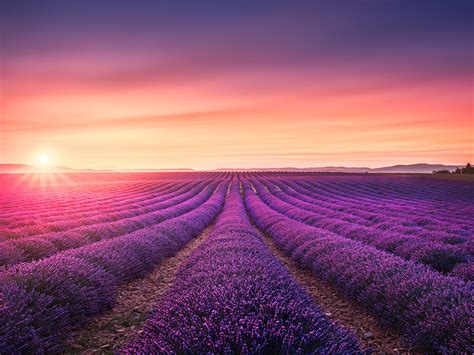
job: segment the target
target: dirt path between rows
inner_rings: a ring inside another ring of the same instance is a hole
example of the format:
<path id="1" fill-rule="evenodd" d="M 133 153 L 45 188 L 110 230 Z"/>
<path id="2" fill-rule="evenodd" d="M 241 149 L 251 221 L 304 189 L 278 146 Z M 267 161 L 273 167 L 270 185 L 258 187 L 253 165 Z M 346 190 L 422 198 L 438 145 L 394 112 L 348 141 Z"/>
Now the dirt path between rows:
<path id="1" fill-rule="evenodd" d="M 165 295 L 175 280 L 176 272 L 182 263 L 206 237 L 212 227 L 212 224 L 199 236 L 190 241 L 187 245 L 176 254 L 163 260 L 154 270 L 143 278 L 132 281 L 119 287 L 117 291 L 116 304 L 113 309 L 94 318 L 85 327 L 74 332 L 72 338 L 68 342 L 64 353 L 87 354 L 109 354 L 122 348 L 137 335 L 141 333 L 145 321 L 153 310 L 158 306 L 160 301 Z"/>
<path id="2" fill-rule="evenodd" d="M 302 287 L 312 296 L 316 303 L 325 313 L 330 319 L 342 326 L 352 331 L 358 338 L 363 347 L 373 349 L 377 354 L 387 353 L 391 354 L 395 353 L 414 354 L 418 352 L 413 349 L 404 347 L 400 337 L 394 330 L 384 328 L 379 325 L 374 317 L 359 305 L 342 295 L 326 283 L 316 278 L 309 269 L 302 269 L 280 250 L 269 236 L 262 233 L 263 239 L 267 245 L 274 254 L 287 268 L 291 274 Z"/>
<path id="3" fill-rule="evenodd" d="M 110 354 L 122 348 L 137 335 L 141 333 L 145 321 L 149 315 L 158 305 L 174 282 L 177 270 L 183 262 L 207 236 L 212 228 L 212 224 L 199 236 L 191 241 L 181 250 L 176 254 L 163 260 L 154 270 L 143 278 L 132 281 L 118 288 L 116 303 L 113 309 L 96 317 L 83 328 L 75 331 L 65 350 L 65 353 L 86 354 Z M 378 353 L 417 353 L 412 349 L 403 347 L 400 337 L 392 330 L 381 328 L 376 319 L 360 306 L 346 298 L 327 284 L 314 277 L 310 270 L 300 268 L 293 262 L 279 249 L 268 235 L 262 234 L 266 244 L 278 259 L 285 265 L 296 280 L 314 299 L 316 304 L 323 310 L 330 319 L 349 329 L 357 336 L 364 347 L 373 349 Z"/>

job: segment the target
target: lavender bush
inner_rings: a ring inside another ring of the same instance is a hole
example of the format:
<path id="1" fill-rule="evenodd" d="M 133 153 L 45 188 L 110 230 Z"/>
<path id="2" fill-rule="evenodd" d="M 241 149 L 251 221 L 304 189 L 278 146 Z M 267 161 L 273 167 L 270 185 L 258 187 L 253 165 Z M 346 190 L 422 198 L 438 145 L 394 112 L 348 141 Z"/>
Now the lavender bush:
<path id="1" fill-rule="evenodd" d="M 344 238 L 328 231 L 311 227 L 275 211 L 266 205 L 252 190 L 247 181 L 245 185 L 246 205 L 256 225 L 271 236 L 279 247 L 283 249 L 293 260 L 303 267 L 311 269 L 314 274 L 330 283 L 363 305 L 383 322 L 398 328 L 410 342 L 425 349 L 450 352 L 473 352 L 472 339 L 472 315 L 473 293 L 469 285 L 459 280 L 439 274 L 422 265 L 407 261 L 359 242 Z"/>
<path id="2" fill-rule="evenodd" d="M 408 236 L 390 231 L 382 231 L 354 223 L 341 220 L 319 214 L 319 207 L 309 204 L 270 188 L 274 195 L 267 191 L 268 186 L 262 184 L 257 180 L 252 180 L 256 190 L 263 201 L 273 209 L 301 222 L 324 229 L 345 237 L 365 242 L 374 246 L 379 249 L 391 252 L 393 254 L 425 264 L 441 272 L 450 272 L 458 263 L 466 263 L 470 259 L 470 255 L 459 247 L 426 241 L 415 236 Z"/>
<path id="3" fill-rule="evenodd" d="M 325 317 L 321 310 L 315 306 L 309 296 L 298 286 L 285 268 L 271 253 L 262 240 L 258 232 L 250 225 L 240 196 L 238 184 L 234 182 L 227 198 L 225 207 L 207 238 L 180 269 L 174 286 L 158 309 L 146 323 L 144 333 L 125 348 L 123 353 L 286 353 L 354 353 L 359 351 L 356 338 L 347 331 L 340 328 Z"/>
<path id="4" fill-rule="evenodd" d="M 188 212 L 196 206 L 205 202 L 211 195 L 217 183 L 213 182 L 204 187 L 200 185 L 188 192 L 160 203 L 154 206 L 154 211 L 141 215 L 113 222 L 106 222 L 96 225 L 88 226 L 72 229 L 70 231 L 24 238 L 8 241 L 1 244 L 2 248 L 10 248 L 18 251 L 18 253 L 10 252 L 4 255 L 0 254 L 0 266 L 8 265 L 12 265 L 21 261 L 29 261 L 42 258 L 53 255 L 57 252 L 68 249 L 71 247 L 78 247 L 102 240 L 117 237 L 161 222 Z"/>
<path id="5" fill-rule="evenodd" d="M 0 353 L 21 350 L 27 352 L 57 351 L 71 329 L 81 325 L 94 315 L 114 304 L 116 286 L 135 277 L 141 276 L 166 257 L 176 252 L 194 237 L 201 233 L 213 220 L 223 205 L 227 184 L 222 184 L 207 202 L 200 206 L 196 204 L 190 212 L 150 228 L 62 253 L 39 261 L 17 265 L 0 274 L 0 300 L 2 300 L 0 312 Z M 190 206 L 196 202 L 189 201 Z"/>

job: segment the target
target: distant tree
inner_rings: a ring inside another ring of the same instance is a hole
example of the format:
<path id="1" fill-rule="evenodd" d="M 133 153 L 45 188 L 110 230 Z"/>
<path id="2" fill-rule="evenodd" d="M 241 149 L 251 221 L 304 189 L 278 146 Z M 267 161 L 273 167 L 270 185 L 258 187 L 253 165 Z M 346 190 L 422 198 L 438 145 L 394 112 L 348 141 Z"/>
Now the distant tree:
<path id="1" fill-rule="evenodd" d="M 462 169 L 462 173 L 465 174 L 474 174 L 474 169 L 471 165 L 470 163 L 467 163 L 466 167 Z"/>
<path id="2" fill-rule="evenodd" d="M 443 170 L 435 170 L 434 169 L 433 174 L 448 174 L 452 172 L 446 169 L 441 169 Z"/>
<path id="3" fill-rule="evenodd" d="M 464 168 L 455 168 L 457 169 L 452 172 L 455 174 L 474 174 L 474 169 L 469 162 L 468 162 Z"/>
<path id="4" fill-rule="evenodd" d="M 465 167 L 463 168 L 459 168 L 459 167 L 452 171 L 450 171 L 446 169 L 439 170 L 435 170 L 431 173 L 436 174 L 450 174 L 448 173 L 457 174 L 474 174 L 474 167 L 472 167 L 470 163 L 467 163 Z"/>

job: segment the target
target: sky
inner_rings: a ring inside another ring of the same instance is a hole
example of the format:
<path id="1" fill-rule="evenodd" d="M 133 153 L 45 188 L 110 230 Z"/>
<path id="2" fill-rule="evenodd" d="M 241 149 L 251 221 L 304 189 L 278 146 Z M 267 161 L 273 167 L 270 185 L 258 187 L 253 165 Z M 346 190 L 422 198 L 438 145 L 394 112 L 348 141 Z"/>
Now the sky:
<path id="1" fill-rule="evenodd" d="M 474 2 L 425 0 L 246 1 L 42 0 L 1 0 L 0 5 L 0 163 L 34 163 L 42 156 L 48 156 L 51 164 L 76 168 L 188 168 L 203 169 L 226 168 L 338 166 L 363 166 L 372 167 L 419 162 L 461 164 L 474 160 L 473 76 L 473 26 Z"/>

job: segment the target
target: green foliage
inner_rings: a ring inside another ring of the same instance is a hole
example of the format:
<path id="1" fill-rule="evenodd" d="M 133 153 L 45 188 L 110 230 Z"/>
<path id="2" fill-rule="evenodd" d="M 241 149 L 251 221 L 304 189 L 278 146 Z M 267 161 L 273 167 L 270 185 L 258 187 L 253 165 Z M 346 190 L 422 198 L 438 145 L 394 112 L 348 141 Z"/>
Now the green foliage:
<path id="1" fill-rule="evenodd" d="M 448 173 L 457 174 L 474 174 L 474 167 L 472 167 L 470 163 L 467 163 L 465 168 L 456 168 L 455 170 L 451 171 L 445 169 L 434 171 L 433 170 L 433 174 L 450 174 Z"/>

